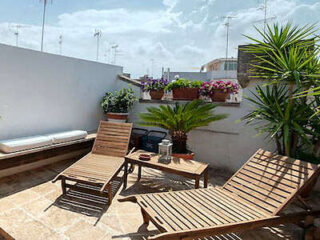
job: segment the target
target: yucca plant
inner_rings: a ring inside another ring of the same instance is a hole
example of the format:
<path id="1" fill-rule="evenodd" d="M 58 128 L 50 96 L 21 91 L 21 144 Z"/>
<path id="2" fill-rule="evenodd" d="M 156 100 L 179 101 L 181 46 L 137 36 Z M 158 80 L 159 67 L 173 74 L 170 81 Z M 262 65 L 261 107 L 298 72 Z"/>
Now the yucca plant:
<path id="1" fill-rule="evenodd" d="M 248 124 L 253 124 L 259 133 L 265 133 L 269 138 L 274 140 L 279 154 L 295 156 L 300 139 L 305 143 L 311 143 L 307 135 L 308 130 L 307 127 L 310 120 L 310 109 L 308 104 L 301 104 L 301 100 L 296 100 L 298 101 L 291 105 L 288 96 L 289 89 L 285 86 L 278 86 L 280 87 L 268 86 L 263 87 L 259 86 L 256 86 L 256 91 L 250 93 L 254 96 L 246 98 L 253 104 L 255 109 L 241 119 Z"/>
<path id="2" fill-rule="evenodd" d="M 270 137 L 275 140 L 278 148 L 278 152 L 288 156 L 295 157 L 299 144 L 310 142 L 307 136 L 310 132 L 309 120 L 313 113 L 305 96 L 298 99 L 294 95 L 307 89 L 318 81 L 320 74 L 320 66 L 316 56 L 318 55 L 317 38 L 313 36 L 317 30 L 314 25 L 306 25 L 302 27 L 294 26 L 291 23 L 281 26 L 277 24 L 268 27 L 265 33 L 257 29 L 262 40 L 247 37 L 254 42 L 244 50 L 254 55 L 254 62 L 251 63 L 253 74 L 255 78 L 265 79 L 267 81 L 265 89 L 258 87 L 254 98 L 247 99 L 255 104 L 254 110 L 243 118 L 247 123 L 264 122 L 264 127 L 259 128 L 259 131 L 267 132 Z"/>
<path id="3" fill-rule="evenodd" d="M 142 121 L 138 123 L 143 126 L 159 127 L 168 130 L 168 131 L 172 138 L 173 146 L 173 151 L 176 153 L 187 153 L 187 145 L 188 133 L 196 128 L 206 126 L 215 121 L 222 120 L 228 116 L 225 114 L 215 114 L 213 110 L 218 106 L 210 103 L 205 103 L 200 100 L 194 100 L 194 101 L 183 104 L 176 103 L 174 106 L 167 105 L 167 106 L 162 105 L 158 107 L 148 107 L 146 113 L 140 113 L 139 116 Z"/>

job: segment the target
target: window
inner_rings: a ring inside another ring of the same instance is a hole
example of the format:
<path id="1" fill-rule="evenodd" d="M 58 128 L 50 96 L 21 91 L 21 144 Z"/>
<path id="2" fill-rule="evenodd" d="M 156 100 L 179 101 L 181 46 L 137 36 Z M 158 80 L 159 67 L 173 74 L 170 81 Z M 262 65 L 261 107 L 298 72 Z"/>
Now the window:
<path id="1" fill-rule="evenodd" d="M 235 71 L 237 70 L 237 62 L 225 62 L 224 65 L 224 70 L 228 70 Z"/>

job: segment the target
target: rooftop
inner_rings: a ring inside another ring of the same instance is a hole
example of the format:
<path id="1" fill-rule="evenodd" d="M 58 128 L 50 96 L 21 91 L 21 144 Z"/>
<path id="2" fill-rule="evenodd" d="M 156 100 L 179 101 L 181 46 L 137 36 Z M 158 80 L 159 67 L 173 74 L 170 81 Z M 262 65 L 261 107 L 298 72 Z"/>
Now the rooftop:
<path id="1" fill-rule="evenodd" d="M 142 240 L 159 232 L 151 223 L 147 228 L 143 223 L 138 205 L 127 202 L 121 203 L 117 201 L 118 198 L 134 194 L 148 193 L 177 190 L 190 189 L 194 187 L 194 181 L 155 170 L 143 169 L 142 179 L 137 183 L 137 171 L 129 175 L 128 188 L 122 191 L 122 185 L 118 182 L 113 190 L 116 195 L 111 207 L 105 205 L 105 201 L 98 197 L 89 196 L 73 190 L 69 190 L 66 196 L 62 196 L 60 182 L 51 183 L 52 179 L 65 168 L 72 164 L 71 160 L 58 163 L 34 170 L 22 173 L 1 179 L 0 200 L 0 227 L 17 240 L 56 239 L 84 240 L 91 239 L 101 240 L 114 239 L 121 239 Z M 300 239 L 303 230 L 292 225 L 288 225 L 275 228 L 264 228 L 237 234 L 230 234 L 224 237 L 213 237 L 209 239 L 243 240 L 266 239 Z M 209 180 L 211 186 L 220 186 L 233 174 L 225 169 L 211 168 Z M 314 192 L 310 200 L 311 206 L 320 202 L 320 192 Z M 295 205 L 288 210 L 295 210 Z"/>

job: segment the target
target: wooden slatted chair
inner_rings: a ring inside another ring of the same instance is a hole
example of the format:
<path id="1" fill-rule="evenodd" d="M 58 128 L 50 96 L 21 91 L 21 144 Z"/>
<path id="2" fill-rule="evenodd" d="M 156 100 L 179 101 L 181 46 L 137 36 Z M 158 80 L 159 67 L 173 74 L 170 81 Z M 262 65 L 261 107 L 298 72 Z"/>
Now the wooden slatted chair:
<path id="1" fill-rule="evenodd" d="M 238 172 L 237 172 L 221 187 L 150 194 L 129 196 L 118 201 L 131 201 L 137 203 L 141 207 L 144 223 L 149 223 L 150 219 L 162 234 L 149 238 L 158 240 L 185 239 L 193 239 L 247 230 L 267 226 L 275 226 L 283 223 L 296 222 L 314 216 L 320 217 L 320 211 L 312 211 L 308 210 L 297 213 L 287 215 L 283 214 L 284 208 L 295 199 L 302 200 L 298 195 L 320 174 L 320 166 L 315 165 L 286 157 L 278 155 L 259 149 L 243 166 Z"/>
<path id="2" fill-rule="evenodd" d="M 132 125 L 131 123 L 117 123 L 101 121 L 98 130 L 97 135 L 91 152 L 72 165 L 57 176 L 53 181 L 61 180 L 63 194 L 66 194 L 67 188 L 80 189 L 75 185 L 67 184 L 66 180 L 78 183 L 83 183 L 89 185 L 98 186 L 100 189 L 100 194 L 104 197 L 106 188 L 108 191 L 107 197 L 110 205 L 112 201 L 112 181 L 117 176 L 124 166 L 125 160 L 125 156 L 127 153 L 131 133 Z M 90 193 L 96 193 L 92 189 Z M 90 191 L 89 189 L 81 189 L 83 190 Z"/>

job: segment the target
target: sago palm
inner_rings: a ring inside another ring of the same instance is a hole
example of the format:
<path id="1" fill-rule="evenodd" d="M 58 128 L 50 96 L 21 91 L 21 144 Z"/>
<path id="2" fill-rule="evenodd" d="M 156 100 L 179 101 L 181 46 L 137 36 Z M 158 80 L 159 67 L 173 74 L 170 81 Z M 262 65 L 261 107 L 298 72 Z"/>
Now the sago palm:
<path id="1" fill-rule="evenodd" d="M 207 126 L 212 122 L 220 120 L 226 118 L 227 114 L 215 114 L 213 110 L 218 106 L 210 103 L 204 103 L 200 100 L 195 100 L 185 104 L 181 104 L 177 103 L 173 106 L 168 105 L 166 106 L 162 105 L 158 107 L 151 107 L 147 108 L 147 113 L 143 113 L 139 114 L 140 119 L 142 120 L 139 124 L 143 126 L 149 126 L 162 128 L 168 130 L 172 138 L 174 152 L 179 153 L 186 153 L 187 151 L 186 142 L 187 144 L 187 134 L 192 130 L 199 127 Z"/>

